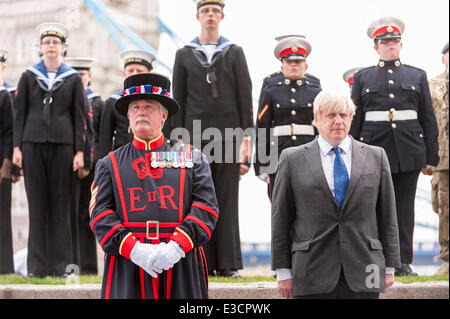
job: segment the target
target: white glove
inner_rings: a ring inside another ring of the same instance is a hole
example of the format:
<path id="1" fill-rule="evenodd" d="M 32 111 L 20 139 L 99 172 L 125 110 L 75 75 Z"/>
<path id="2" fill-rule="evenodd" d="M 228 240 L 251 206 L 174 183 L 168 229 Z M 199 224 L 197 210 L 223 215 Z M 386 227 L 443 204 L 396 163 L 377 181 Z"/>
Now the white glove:
<path id="1" fill-rule="evenodd" d="M 170 242 L 166 244 L 164 243 L 160 243 L 157 248 L 155 252 L 155 258 L 153 264 L 153 268 L 167 270 L 173 267 L 175 263 L 177 263 L 180 259 L 185 257 L 185 253 L 179 244 L 174 241 L 170 241 Z"/>
<path id="2" fill-rule="evenodd" d="M 154 266 L 154 262 L 156 255 L 155 255 L 158 245 L 147 244 L 138 242 L 133 248 L 130 254 L 131 261 L 143 269 L 151 276 L 155 279 L 158 275 L 157 274 L 162 272 L 162 269 Z"/>

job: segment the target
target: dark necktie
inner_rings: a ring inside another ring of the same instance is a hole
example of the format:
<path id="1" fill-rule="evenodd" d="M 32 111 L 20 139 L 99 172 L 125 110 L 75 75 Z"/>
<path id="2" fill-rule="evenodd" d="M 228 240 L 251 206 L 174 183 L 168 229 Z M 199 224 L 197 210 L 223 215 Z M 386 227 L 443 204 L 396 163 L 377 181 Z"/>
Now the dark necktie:
<path id="1" fill-rule="evenodd" d="M 342 150 L 340 147 L 334 147 L 333 150 L 336 155 L 334 162 L 334 194 L 337 204 L 338 202 L 339 209 L 342 209 L 342 205 L 344 201 L 349 181 L 348 171 L 344 162 L 340 154 Z"/>

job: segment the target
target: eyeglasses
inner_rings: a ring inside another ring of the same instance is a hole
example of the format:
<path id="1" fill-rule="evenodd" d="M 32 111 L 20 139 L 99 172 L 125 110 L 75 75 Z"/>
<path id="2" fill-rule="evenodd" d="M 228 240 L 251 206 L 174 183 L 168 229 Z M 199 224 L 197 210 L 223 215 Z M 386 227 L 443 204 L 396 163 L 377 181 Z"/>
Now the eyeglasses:
<path id="1" fill-rule="evenodd" d="M 381 44 L 389 44 L 390 42 L 397 43 L 401 42 L 401 38 L 399 37 L 394 37 L 392 38 L 383 38 L 378 40 L 378 43 Z"/>
<path id="2" fill-rule="evenodd" d="M 55 46 L 62 45 L 62 42 L 57 40 L 46 40 L 42 42 L 42 45 L 47 46 L 51 46 L 51 45 Z"/>
<path id="3" fill-rule="evenodd" d="M 211 11 L 214 15 L 218 15 L 223 13 L 223 11 L 217 8 L 204 8 L 199 10 L 199 13 L 205 15 L 209 14 Z"/>

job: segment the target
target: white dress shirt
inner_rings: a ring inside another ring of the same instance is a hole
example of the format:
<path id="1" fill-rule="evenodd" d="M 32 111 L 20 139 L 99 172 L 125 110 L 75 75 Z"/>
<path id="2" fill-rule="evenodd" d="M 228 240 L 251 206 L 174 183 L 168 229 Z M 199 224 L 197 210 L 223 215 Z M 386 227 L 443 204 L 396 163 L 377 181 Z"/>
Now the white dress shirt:
<path id="1" fill-rule="evenodd" d="M 318 140 L 320 154 L 322 166 L 328 184 L 334 197 L 334 179 L 333 175 L 334 167 L 334 162 L 336 155 L 332 148 L 335 147 L 331 145 L 326 141 L 319 135 Z M 347 135 L 345 139 L 338 145 L 342 150 L 340 154 L 346 166 L 349 178 L 350 178 L 351 174 L 352 152 L 352 139 Z M 277 275 L 277 281 L 287 280 L 292 278 L 292 269 L 288 268 L 283 268 L 279 269 L 276 269 Z M 386 267 L 386 274 L 394 274 L 395 268 Z"/>

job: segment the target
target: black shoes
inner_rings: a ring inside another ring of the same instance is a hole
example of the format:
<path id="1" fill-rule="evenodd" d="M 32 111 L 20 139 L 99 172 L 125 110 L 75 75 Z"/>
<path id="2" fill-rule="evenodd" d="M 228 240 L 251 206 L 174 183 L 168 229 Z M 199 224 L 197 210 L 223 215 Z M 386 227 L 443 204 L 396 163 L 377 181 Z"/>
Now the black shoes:
<path id="1" fill-rule="evenodd" d="M 228 269 L 224 270 L 216 271 L 217 270 L 208 271 L 208 275 L 211 276 L 216 276 L 234 278 L 240 278 L 241 276 L 238 272 L 237 270 Z"/>
<path id="2" fill-rule="evenodd" d="M 395 276 L 418 276 L 418 274 L 412 270 L 411 266 L 408 264 L 402 264 L 400 268 L 396 268 L 395 272 Z"/>

